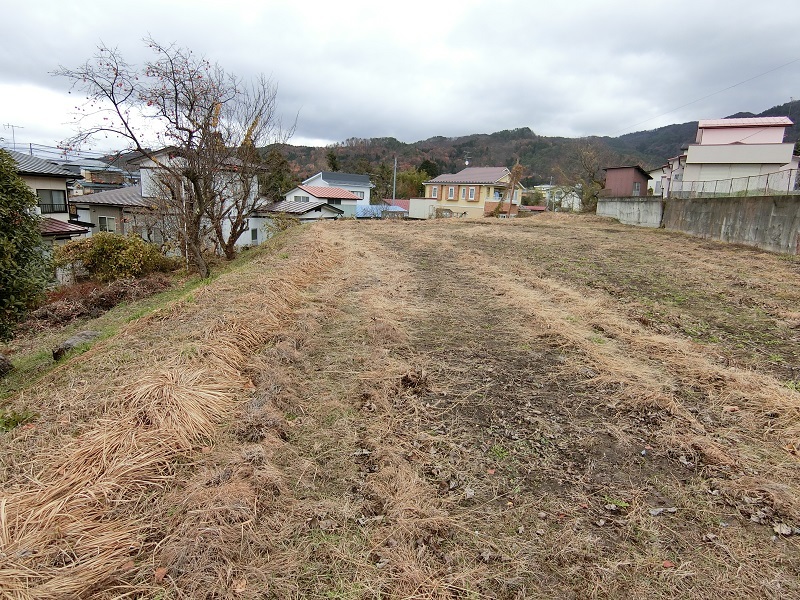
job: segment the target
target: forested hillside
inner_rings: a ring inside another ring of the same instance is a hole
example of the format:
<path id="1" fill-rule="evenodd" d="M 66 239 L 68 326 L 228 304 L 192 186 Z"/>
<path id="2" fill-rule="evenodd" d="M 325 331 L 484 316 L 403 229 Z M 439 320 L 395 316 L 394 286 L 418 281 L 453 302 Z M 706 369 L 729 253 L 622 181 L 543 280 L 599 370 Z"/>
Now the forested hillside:
<path id="1" fill-rule="evenodd" d="M 527 127 L 486 134 L 479 133 L 451 138 L 438 136 L 413 143 L 404 143 L 394 138 L 352 138 L 325 148 L 287 145 L 278 148 L 287 160 L 295 182 L 323 170 L 335 170 L 370 174 L 377 186 L 379 197 L 387 197 L 394 159 L 398 160 L 398 172 L 410 173 L 425 165 L 428 176 L 461 170 L 468 159 L 472 166 L 511 166 L 518 161 L 524 166 L 526 175 L 523 183 L 528 186 L 551 182 L 569 184 L 595 176 L 600 178 L 603 167 L 624 164 L 638 164 L 648 169 L 664 164 L 668 158 L 678 154 L 683 146 L 694 141 L 698 122 L 693 121 L 614 137 L 571 138 L 540 136 Z M 794 101 L 768 109 L 760 114 L 738 113 L 731 117 L 774 116 L 789 116 L 796 123 L 800 122 L 800 101 Z M 787 130 L 786 141 L 797 141 L 800 129 L 796 125 Z M 398 189 L 398 198 L 413 195 L 415 183 Z"/>

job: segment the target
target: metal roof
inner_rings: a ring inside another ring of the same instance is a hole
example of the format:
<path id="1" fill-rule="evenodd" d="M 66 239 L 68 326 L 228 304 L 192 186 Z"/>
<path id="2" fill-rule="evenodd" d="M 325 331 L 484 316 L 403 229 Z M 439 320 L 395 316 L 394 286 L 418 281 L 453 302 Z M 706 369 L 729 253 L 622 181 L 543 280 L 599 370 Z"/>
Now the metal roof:
<path id="1" fill-rule="evenodd" d="M 505 167 L 470 167 L 454 174 L 443 174 L 425 183 L 446 183 L 469 184 L 494 184 L 511 172 Z"/>
<path id="2" fill-rule="evenodd" d="M 303 184 L 320 175 L 323 180 L 332 185 L 339 186 L 358 186 L 371 188 L 375 186 L 371 183 L 368 175 L 346 173 L 342 172 L 327 172 L 323 171 L 303 181 Z"/>
<path id="3" fill-rule="evenodd" d="M 72 172 L 58 164 L 33 156 L 12 150 L 6 150 L 16 162 L 17 166 L 17 170 L 20 175 L 33 175 L 51 177 L 62 177 L 66 179 L 83 179 L 80 175 Z"/>
<path id="4" fill-rule="evenodd" d="M 130 186 L 110 190 L 77 196 L 70 197 L 70 203 L 76 205 L 86 204 L 93 205 L 102 205 L 128 207 L 148 207 L 151 205 L 142 198 L 142 188 L 140 184 L 139 186 Z"/>
<path id="5" fill-rule="evenodd" d="M 39 224 L 40 230 L 42 236 L 74 236 L 84 234 L 88 232 L 87 228 L 71 223 L 58 220 L 50 217 L 46 217 L 41 220 Z"/>
<path id="6" fill-rule="evenodd" d="M 649 179 L 651 174 L 647 171 L 646 171 L 639 165 L 622 165 L 624 166 L 607 167 L 602 169 L 606 171 L 624 169 L 634 169 Z"/>
<path id="7" fill-rule="evenodd" d="M 788 117 L 782 116 L 780 117 L 761 117 L 700 120 L 698 126 L 700 128 L 748 127 L 792 126 L 794 122 Z"/>
<path id="8" fill-rule="evenodd" d="M 292 201 L 281 201 L 266 206 L 258 212 L 288 213 L 289 214 L 304 214 L 312 211 L 319 207 L 324 206 L 333 211 L 343 215 L 344 211 L 335 206 L 332 206 L 323 201 L 296 202 Z"/>

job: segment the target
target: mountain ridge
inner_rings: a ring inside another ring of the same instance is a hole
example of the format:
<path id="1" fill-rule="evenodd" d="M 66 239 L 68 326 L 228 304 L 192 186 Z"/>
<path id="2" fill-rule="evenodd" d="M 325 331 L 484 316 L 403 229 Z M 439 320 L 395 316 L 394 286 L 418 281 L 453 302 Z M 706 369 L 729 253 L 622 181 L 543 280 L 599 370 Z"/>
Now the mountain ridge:
<path id="1" fill-rule="evenodd" d="M 684 146 L 694 142 L 698 121 L 692 121 L 616 136 L 588 136 L 580 139 L 557 136 L 539 136 L 528 126 L 485 134 L 477 133 L 454 137 L 436 136 L 407 144 L 391 137 L 371 138 L 353 138 L 325 147 L 283 145 L 279 148 L 289 162 L 296 177 L 302 179 L 324 170 L 330 170 L 331 154 L 342 171 L 373 174 L 378 170 L 385 171 L 397 156 L 398 170 L 417 169 L 425 160 L 435 164 L 440 173 L 456 172 L 464 167 L 468 159 L 471 166 L 511 166 L 519 160 L 527 172 L 523 183 L 528 186 L 544 183 L 569 183 L 581 166 L 582 157 L 588 148 L 600 167 L 624 164 L 638 164 L 649 170 L 665 164 L 668 158 L 678 155 Z M 785 141 L 796 142 L 800 136 L 800 101 L 791 101 L 768 109 L 760 113 L 740 112 L 725 118 L 769 116 L 789 116 L 795 124 L 787 129 Z"/>

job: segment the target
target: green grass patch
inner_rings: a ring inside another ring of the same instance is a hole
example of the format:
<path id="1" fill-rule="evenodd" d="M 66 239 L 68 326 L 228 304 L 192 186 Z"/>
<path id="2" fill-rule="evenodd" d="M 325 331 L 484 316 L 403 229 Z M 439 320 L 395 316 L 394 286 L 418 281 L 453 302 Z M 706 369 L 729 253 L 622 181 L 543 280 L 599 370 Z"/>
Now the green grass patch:
<path id="1" fill-rule="evenodd" d="M 19 426 L 24 424 L 36 417 L 36 414 L 27 410 L 17 411 L 13 409 L 1 412 L 0 413 L 0 432 L 8 432 Z"/>

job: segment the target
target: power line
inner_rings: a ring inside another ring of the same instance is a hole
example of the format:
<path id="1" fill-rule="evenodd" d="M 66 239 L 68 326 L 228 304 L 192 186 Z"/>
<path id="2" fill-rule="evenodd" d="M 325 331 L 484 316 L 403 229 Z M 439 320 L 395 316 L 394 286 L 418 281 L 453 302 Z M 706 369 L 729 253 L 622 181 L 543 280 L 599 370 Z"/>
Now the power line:
<path id="1" fill-rule="evenodd" d="M 656 116 L 637 123 L 609 134 L 609 136 L 614 136 L 619 133 L 633 129 L 635 127 L 662 117 L 681 109 L 734 88 L 749 82 L 790 65 L 800 61 L 799 57 L 784 64 L 732 85 L 687 103 Z"/>

